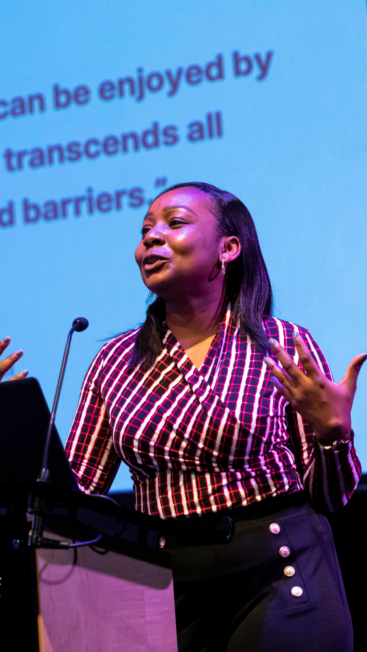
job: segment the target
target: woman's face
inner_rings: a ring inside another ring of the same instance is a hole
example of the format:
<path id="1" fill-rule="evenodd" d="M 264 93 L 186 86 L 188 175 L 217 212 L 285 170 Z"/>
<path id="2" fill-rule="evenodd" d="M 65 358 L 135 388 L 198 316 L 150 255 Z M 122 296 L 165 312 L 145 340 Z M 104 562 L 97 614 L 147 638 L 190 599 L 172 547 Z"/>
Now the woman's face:
<path id="1" fill-rule="evenodd" d="M 143 281 L 150 290 L 167 301 L 174 301 L 187 295 L 203 296 L 214 287 L 210 284 L 223 286 L 223 277 L 220 273 L 220 256 L 227 250 L 227 237 L 218 238 L 216 219 L 210 209 L 210 199 L 205 193 L 193 187 L 185 187 L 166 192 L 154 201 L 143 221 L 142 238 L 135 252 L 135 257 L 140 269 Z"/>

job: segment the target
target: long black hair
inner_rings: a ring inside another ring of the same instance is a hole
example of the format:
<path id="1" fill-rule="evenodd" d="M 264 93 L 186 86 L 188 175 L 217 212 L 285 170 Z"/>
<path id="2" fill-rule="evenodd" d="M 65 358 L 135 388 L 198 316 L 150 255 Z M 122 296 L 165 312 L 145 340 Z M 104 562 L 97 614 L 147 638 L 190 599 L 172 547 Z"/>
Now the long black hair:
<path id="1" fill-rule="evenodd" d="M 259 351 L 264 353 L 268 350 L 267 339 L 263 331 L 262 320 L 263 315 L 270 315 L 272 311 L 272 289 L 267 269 L 262 254 L 254 222 L 246 206 L 234 195 L 207 183 L 197 182 L 175 184 L 163 191 L 158 197 L 171 190 L 186 187 L 196 188 L 208 195 L 213 213 L 217 221 L 218 237 L 229 236 L 237 236 L 241 245 L 241 254 L 228 265 L 226 276 L 226 301 L 230 303 L 234 319 L 239 321 L 240 329 L 243 334 L 249 336 Z M 143 361 L 150 366 L 162 350 L 162 335 L 165 316 L 165 301 L 157 296 L 148 307 L 145 320 L 135 342 L 131 360 L 133 366 Z"/>

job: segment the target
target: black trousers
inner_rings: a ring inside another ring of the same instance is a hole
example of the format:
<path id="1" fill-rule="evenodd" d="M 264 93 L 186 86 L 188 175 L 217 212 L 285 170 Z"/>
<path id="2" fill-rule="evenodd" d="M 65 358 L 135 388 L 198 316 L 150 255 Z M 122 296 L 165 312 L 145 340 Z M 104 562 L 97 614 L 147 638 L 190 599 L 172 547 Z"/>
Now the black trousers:
<path id="1" fill-rule="evenodd" d="M 267 500 L 255 505 L 225 512 L 235 520 L 235 535 L 228 545 L 179 546 L 166 549 L 172 554 L 179 652 L 352 652 L 353 640 L 351 620 L 330 527 L 326 517 L 315 513 L 301 493 Z M 199 520 L 217 518 L 202 516 Z"/>

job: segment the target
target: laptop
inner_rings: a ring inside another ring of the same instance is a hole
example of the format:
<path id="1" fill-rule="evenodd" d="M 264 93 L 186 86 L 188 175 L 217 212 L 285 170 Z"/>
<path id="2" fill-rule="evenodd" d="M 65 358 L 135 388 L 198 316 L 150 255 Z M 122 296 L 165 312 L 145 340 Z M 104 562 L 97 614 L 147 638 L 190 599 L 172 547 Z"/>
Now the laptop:
<path id="1" fill-rule="evenodd" d="M 0 485 L 32 482 L 37 480 L 42 465 L 43 453 L 50 416 L 50 412 L 39 382 L 36 377 L 0 383 Z M 48 481 L 71 490 L 78 491 L 76 479 L 67 459 L 65 451 L 55 426 L 52 430 L 48 462 L 49 474 Z"/>

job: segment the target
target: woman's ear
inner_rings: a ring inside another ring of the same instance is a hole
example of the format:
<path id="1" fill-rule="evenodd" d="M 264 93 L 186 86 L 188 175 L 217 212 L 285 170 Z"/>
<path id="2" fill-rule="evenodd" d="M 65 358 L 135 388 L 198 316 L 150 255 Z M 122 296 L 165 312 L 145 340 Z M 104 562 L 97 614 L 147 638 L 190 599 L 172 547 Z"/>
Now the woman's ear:
<path id="1" fill-rule="evenodd" d="M 222 238 L 221 258 L 223 258 L 227 264 L 238 258 L 241 252 L 241 245 L 238 236 L 227 236 Z"/>

